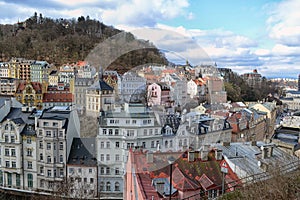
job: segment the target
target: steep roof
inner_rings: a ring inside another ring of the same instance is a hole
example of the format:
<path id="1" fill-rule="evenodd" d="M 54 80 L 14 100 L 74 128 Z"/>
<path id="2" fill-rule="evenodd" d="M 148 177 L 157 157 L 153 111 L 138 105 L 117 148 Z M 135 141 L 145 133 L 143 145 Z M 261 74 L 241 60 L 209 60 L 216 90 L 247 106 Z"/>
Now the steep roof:
<path id="1" fill-rule="evenodd" d="M 73 140 L 69 157 L 67 164 L 72 165 L 92 166 L 96 166 L 97 165 L 96 154 L 95 139 L 93 138 L 73 138 Z"/>
<path id="2" fill-rule="evenodd" d="M 88 88 L 88 89 L 92 90 L 103 91 L 111 91 L 115 90 L 102 79 L 99 79 L 101 80 L 95 82 L 93 85 Z"/>
<path id="3" fill-rule="evenodd" d="M 72 102 L 73 100 L 73 94 L 71 93 L 45 93 L 43 97 L 43 102 Z"/>

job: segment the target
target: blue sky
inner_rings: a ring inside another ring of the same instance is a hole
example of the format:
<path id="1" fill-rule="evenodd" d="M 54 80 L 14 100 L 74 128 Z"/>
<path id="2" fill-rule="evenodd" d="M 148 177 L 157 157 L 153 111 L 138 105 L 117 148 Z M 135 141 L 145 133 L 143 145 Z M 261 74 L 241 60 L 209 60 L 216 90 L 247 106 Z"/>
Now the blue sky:
<path id="1" fill-rule="evenodd" d="M 188 60 L 195 65 L 203 63 L 203 54 L 213 62 L 217 62 L 219 67 L 228 67 L 241 74 L 256 69 L 266 77 L 291 77 L 296 78 L 300 71 L 300 0 L 194 0 L 92 0 L 46 0 L 42 1 L 26 0 L 0 0 L 0 23 L 14 23 L 32 16 L 34 12 L 41 13 L 45 16 L 55 18 L 76 18 L 82 15 L 103 21 L 105 24 L 112 25 L 120 29 L 133 32 L 137 37 L 147 39 L 153 42 L 157 47 L 168 51 L 167 55 L 170 60 L 178 62 Z M 156 29 L 174 34 L 167 36 Z M 153 32 L 148 32 L 149 28 L 155 28 Z M 175 54 L 180 56 L 176 58 Z"/>

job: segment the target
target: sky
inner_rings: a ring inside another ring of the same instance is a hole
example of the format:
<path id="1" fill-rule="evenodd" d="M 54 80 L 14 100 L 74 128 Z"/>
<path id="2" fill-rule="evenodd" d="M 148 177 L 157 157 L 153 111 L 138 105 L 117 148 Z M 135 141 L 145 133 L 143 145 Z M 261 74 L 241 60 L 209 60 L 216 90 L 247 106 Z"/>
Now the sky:
<path id="1" fill-rule="evenodd" d="M 264 76 L 268 78 L 275 77 L 283 77 L 296 78 L 300 72 L 300 0 L 253 0 L 249 1 L 237 0 L 120 0 L 47 0 L 40 1 L 28 0 L 0 0 L 0 24 L 12 24 L 26 19 L 34 14 L 34 12 L 41 13 L 46 17 L 57 18 L 77 18 L 81 16 L 88 16 L 92 19 L 97 19 L 105 24 L 114 26 L 119 29 L 132 32 L 138 38 L 146 39 L 152 42 L 165 53 L 169 60 L 179 64 L 184 63 L 187 59 L 192 65 L 207 64 L 205 57 L 220 67 L 230 68 L 239 74 L 251 72 L 255 69 Z"/>

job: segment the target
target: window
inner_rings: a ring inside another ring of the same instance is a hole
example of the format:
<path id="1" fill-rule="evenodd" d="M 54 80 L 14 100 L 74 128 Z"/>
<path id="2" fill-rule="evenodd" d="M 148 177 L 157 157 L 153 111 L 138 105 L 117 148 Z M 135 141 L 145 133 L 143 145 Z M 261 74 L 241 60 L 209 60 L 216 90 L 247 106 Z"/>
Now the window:
<path id="1" fill-rule="evenodd" d="M 117 182 L 115 184 L 115 191 L 120 191 L 120 184 L 121 183 Z"/>
<path id="2" fill-rule="evenodd" d="M 44 174 L 44 167 L 42 165 L 40 168 L 40 174 Z"/>
<path id="3" fill-rule="evenodd" d="M 52 174 L 51 170 L 47 170 L 47 176 L 50 177 L 52 176 Z"/>
<path id="4" fill-rule="evenodd" d="M 78 173 L 82 173 L 82 169 L 80 168 L 78 168 Z"/>
<path id="5" fill-rule="evenodd" d="M 5 125 L 5 130 L 8 130 L 8 124 Z"/>
<path id="6" fill-rule="evenodd" d="M 64 170 L 62 169 L 60 169 L 60 177 L 63 177 L 64 175 Z"/>
<path id="7" fill-rule="evenodd" d="M 115 129 L 115 135 L 119 135 L 119 130 L 117 129 Z"/>
<path id="8" fill-rule="evenodd" d="M 109 129 L 109 135 L 112 135 L 113 134 L 113 130 L 111 129 Z"/>
<path id="9" fill-rule="evenodd" d="M 8 161 L 4 162 L 6 163 L 6 168 L 9 168 L 10 166 L 10 162 Z"/>
<path id="10" fill-rule="evenodd" d="M 5 149 L 5 156 L 9 156 L 10 154 L 9 153 L 9 149 Z"/>
<path id="11" fill-rule="evenodd" d="M 104 167 L 101 167 L 100 169 L 100 173 L 103 174 L 104 174 Z"/>
<path id="12" fill-rule="evenodd" d="M 60 155 L 59 161 L 61 162 L 59 163 L 63 163 L 63 155 Z"/>
<path id="13" fill-rule="evenodd" d="M 157 136 L 158 132 L 158 129 L 155 129 L 155 133 Z"/>
<path id="14" fill-rule="evenodd" d="M 187 144 L 187 139 L 184 139 L 183 146 L 185 146 L 186 148 Z"/>
<path id="15" fill-rule="evenodd" d="M 116 168 L 115 170 L 115 174 L 118 175 L 120 174 L 119 168 Z"/>
<path id="16" fill-rule="evenodd" d="M 14 161 L 12 161 L 12 168 L 16 168 L 16 162 Z"/>
<path id="17" fill-rule="evenodd" d="M 11 143 L 15 143 L 15 136 L 13 134 L 11 137 Z"/>
<path id="18" fill-rule="evenodd" d="M 160 146 L 159 145 L 159 141 L 156 141 L 156 147 Z"/>
<path id="19" fill-rule="evenodd" d="M 130 124 L 130 120 L 126 120 L 126 124 Z"/>
<path id="20" fill-rule="evenodd" d="M 149 135 L 153 135 L 153 129 L 150 129 L 149 131 Z"/>
<path id="21" fill-rule="evenodd" d="M 53 122 L 53 126 L 56 127 L 58 126 L 58 123 L 57 122 Z"/>
<path id="22" fill-rule="evenodd" d="M 132 124 L 136 124 L 138 122 L 136 120 L 132 120 Z"/>
<path id="23" fill-rule="evenodd" d="M 27 174 L 28 187 L 31 188 L 33 187 L 33 175 L 31 174 Z"/>
<path id="24" fill-rule="evenodd" d="M 110 148 L 110 142 L 107 142 L 106 144 L 106 148 Z"/>
<path id="25" fill-rule="evenodd" d="M 173 147 L 173 143 L 172 145 L 173 141 L 171 139 L 169 143 L 171 143 L 169 145 L 171 149 Z"/>
<path id="26" fill-rule="evenodd" d="M 47 163 L 51 163 L 51 156 L 47 156 Z"/>
<path id="27" fill-rule="evenodd" d="M 27 167 L 28 169 L 32 169 L 32 162 L 28 161 L 27 163 Z"/>
<path id="28" fill-rule="evenodd" d="M 111 186 L 110 182 L 107 182 L 106 185 L 106 191 L 111 191 Z"/>
<path id="29" fill-rule="evenodd" d="M 8 135 L 5 135 L 5 143 L 8 143 L 9 142 Z"/>
<path id="30" fill-rule="evenodd" d="M 89 169 L 89 173 L 91 174 L 93 170 L 91 169 Z"/>
<path id="31" fill-rule="evenodd" d="M 44 187 L 44 180 L 40 180 L 40 187 Z"/>
<path id="32" fill-rule="evenodd" d="M 106 174 L 109 175 L 110 173 L 110 168 L 108 166 L 106 169 Z"/>
<path id="33" fill-rule="evenodd" d="M 151 148 L 154 148 L 154 141 L 151 141 Z"/>
<path id="34" fill-rule="evenodd" d="M 59 137 L 63 137 L 63 131 L 59 131 Z"/>
<path id="35" fill-rule="evenodd" d="M 107 154 L 106 156 L 106 160 L 109 161 L 110 159 L 110 154 Z"/>
<path id="36" fill-rule="evenodd" d="M 8 186 L 11 186 L 12 184 L 12 174 L 11 173 L 7 173 L 7 182 Z"/>
<path id="37" fill-rule="evenodd" d="M 42 136 L 43 132 L 43 130 L 39 130 L 39 136 Z"/>
<path id="38" fill-rule="evenodd" d="M 53 149 L 56 150 L 56 142 L 54 142 L 53 145 Z"/>
<path id="39" fill-rule="evenodd" d="M 107 130 L 105 129 L 103 129 L 103 135 L 106 135 L 107 134 Z"/>
<path id="40" fill-rule="evenodd" d="M 100 159 L 102 161 L 104 161 L 104 154 L 101 154 Z"/>
<path id="41" fill-rule="evenodd" d="M 59 145 L 59 150 L 63 150 L 64 149 L 64 145 L 63 142 L 60 142 Z"/>
<path id="42" fill-rule="evenodd" d="M 43 161 L 43 155 L 44 154 L 40 153 L 40 161 Z"/>
<path id="43" fill-rule="evenodd" d="M 20 178 L 20 174 L 16 174 L 16 186 L 19 187 L 20 187 L 20 181 L 21 183 Z"/>
<path id="44" fill-rule="evenodd" d="M 100 191 L 104 191 L 104 182 L 100 182 Z"/>
<path id="45" fill-rule="evenodd" d="M 43 149 L 43 141 L 40 141 L 39 144 L 39 148 L 42 149 Z"/>
<path id="46" fill-rule="evenodd" d="M 142 148 L 146 148 L 146 142 L 142 142 Z"/>
<path id="47" fill-rule="evenodd" d="M 69 174 L 73 174 L 74 172 L 74 168 L 69 168 Z"/>
<path id="48" fill-rule="evenodd" d="M 27 137 L 27 144 L 31 144 L 31 137 Z"/>
<path id="49" fill-rule="evenodd" d="M 165 141 L 165 148 L 168 148 L 168 141 Z"/>
<path id="50" fill-rule="evenodd" d="M 87 183 L 87 178 L 85 177 L 84 179 L 84 183 Z"/>
<path id="51" fill-rule="evenodd" d="M 29 148 L 27 150 L 27 156 L 32 156 L 32 150 L 33 149 Z"/>
<path id="52" fill-rule="evenodd" d="M 120 160 L 120 155 L 118 154 L 115 155 L 115 160 L 118 161 Z"/>
<path id="53" fill-rule="evenodd" d="M 90 178 L 90 183 L 94 183 L 94 179 L 92 178 Z"/>
<path id="54" fill-rule="evenodd" d="M 46 131 L 46 137 L 51 137 L 51 131 Z"/>
<path id="55" fill-rule="evenodd" d="M 104 147 L 104 142 L 101 142 L 100 147 L 102 150 Z"/>
<path id="56" fill-rule="evenodd" d="M 46 145 L 47 149 L 47 150 L 51 150 L 51 143 L 47 143 L 47 147 Z"/>
<path id="57" fill-rule="evenodd" d="M 119 142 L 116 142 L 115 145 L 116 149 L 117 148 L 121 147 L 119 146 Z"/>
<path id="58" fill-rule="evenodd" d="M 183 146 L 182 145 L 182 140 L 180 138 L 179 143 L 179 147 Z"/>
<path id="59" fill-rule="evenodd" d="M 45 126 L 49 126 L 49 123 L 47 122 L 43 122 L 44 127 Z"/>

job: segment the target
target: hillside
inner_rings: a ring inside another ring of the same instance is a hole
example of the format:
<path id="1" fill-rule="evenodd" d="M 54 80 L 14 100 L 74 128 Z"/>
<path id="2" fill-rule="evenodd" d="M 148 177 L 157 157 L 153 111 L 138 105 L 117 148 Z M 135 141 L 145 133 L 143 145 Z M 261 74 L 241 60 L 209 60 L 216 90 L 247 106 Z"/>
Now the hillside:
<path id="1" fill-rule="evenodd" d="M 79 60 L 84 60 L 95 46 L 105 40 L 119 33 L 124 33 L 130 40 L 152 48 L 147 48 L 140 50 L 130 52 L 119 57 L 109 64 L 109 68 L 114 69 L 118 69 L 119 72 L 122 73 L 135 66 L 153 62 L 157 63 L 168 64 L 167 60 L 153 45 L 146 41 L 138 40 L 130 33 L 126 33 L 105 24 L 96 20 L 81 16 L 77 19 L 53 19 L 35 14 L 23 22 L 19 22 L 13 25 L 0 25 L 0 61 L 7 61 L 12 57 L 21 57 L 29 59 L 41 60 L 45 60 L 58 66 L 63 64 L 76 62 Z M 104 58 L 109 55 L 102 54 L 101 57 Z"/>

